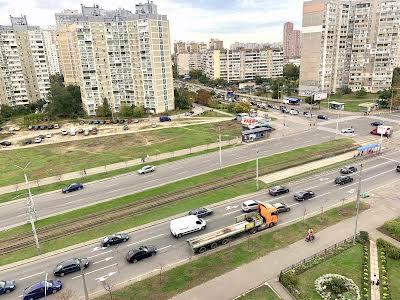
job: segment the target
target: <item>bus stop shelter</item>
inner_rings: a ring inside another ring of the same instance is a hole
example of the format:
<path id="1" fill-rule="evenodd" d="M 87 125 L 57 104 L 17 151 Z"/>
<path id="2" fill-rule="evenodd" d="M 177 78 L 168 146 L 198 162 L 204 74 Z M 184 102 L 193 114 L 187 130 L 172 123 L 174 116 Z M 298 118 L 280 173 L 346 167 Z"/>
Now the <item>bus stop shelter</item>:
<path id="1" fill-rule="evenodd" d="M 362 146 L 358 148 L 357 149 L 357 154 L 354 156 L 358 157 L 359 156 L 363 156 L 372 154 L 376 153 L 380 151 L 380 144 L 374 143 L 373 144 L 369 144 Z"/>
<path id="2" fill-rule="evenodd" d="M 250 130 L 246 130 L 242 132 L 242 141 L 247 143 L 255 141 L 261 139 L 265 138 L 268 136 L 268 132 L 272 129 L 263 127 L 261 128 L 257 128 Z"/>
<path id="3" fill-rule="evenodd" d="M 329 108 L 331 109 L 340 110 L 344 110 L 345 103 L 343 103 L 332 101 L 333 102 L 329 102 Z"/>

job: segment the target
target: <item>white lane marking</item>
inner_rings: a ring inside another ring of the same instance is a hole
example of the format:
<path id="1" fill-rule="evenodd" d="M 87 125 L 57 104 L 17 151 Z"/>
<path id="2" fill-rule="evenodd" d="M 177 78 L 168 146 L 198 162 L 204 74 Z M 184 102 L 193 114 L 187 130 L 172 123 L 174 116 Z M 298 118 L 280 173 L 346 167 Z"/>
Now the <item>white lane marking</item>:
<path id="1" fill-rule="evenodd" d="M 240 205 L 234 205 L 232 206 L 227 206 L 226 209 L 227 210 L 233 209 L 238 207 Z"/>
<path id="2" fill-rule="evenodd" d="M 100 268 L 101 269 L 98 269 L 85 273 L 85 276 L 99 271 L 103 270 L 107 268 L 113 267 L 117 265 L 118 265 L 118 263 L 114 263 L 114 264 Z M 70 278 L 73 280 L 81 277 L 81 275 L 74 277 Z"/>
<path id="3" fill-rule="evenodd" d="M 44 274 L 46 272 L 43 271 L 32 275 L 31 275 L 21 278 L 18 280 L 22 281 L 29 278 Z"/>
<path id="4" fill-rule="evenodd" d="M 103 252 L 86 258 L 90 259 L 98 256 L 99 256 L 107 254 L 113 251 L 114 250 L 110 250 L 105 252 Z"/>
<path id="5" fill-rule="evenodd" d="M 91 252 L 95 252 L 103 249 L 107 249 L 107 247 L 96 247 L 94 248 L 93 248 Z"/>
<path id="6" fill-rule="evenodd" d="M 128 245 L 128 247 L 136 244 L 141 243 L 145 241 L 146 241 L 157 238 L 166 234 L 160 234 L 155 236 L 154 236 L 143 240 L 132 243 Z"/>
<path id="7" fill-rule="evenodd" d="M 237 209 L 239 210 L 232 211 L 228 213 L 223 214 L 223 216 L 225 216 L 233 214 L 238 212 L 242 210 L 241 209 Z"/>
<path id="8" fill-rule="evenodd" d="M 109 273 L 105 275 L 95 279 L 96 280 L 100 281 L 101 282 L 106 280 L 110 277 L 117 273 L 118 272 L 109 272 Z"/>
<path id="9" fill-rule="evenodd" d="M 390 169 L 392 170 L 388 170 L 384 172 L 376 174 L 376 175 L 363 179 L 363 182 L 365 182 L 365 181 L 373 179 L 382 175 L 390 172 L 394 172 L 394 170 Z M 341 190 L 357 184 L 359 183 L 355 182 L 354 183 L 346 185 L 338 189 L 340 189 Z"/>
<path id="10" fill-rule="evenodd" d="M 155 249 L 158 251 L 166 249 L 172 246 L 173 245 L 169 245 L 158 249 Z"/>
<path id="11" fill-rule="evenodd" d="M 112 257 L 108 257 L 104 259 L 93 263 L 93 265 L 95 265 L 102 262 L 106 262 L 114 258 Z"/>
<path id="12" fill-rule="evenodd" d="M 355 189 L 352 189 L 347 192 L 351 194 L 355 192 Z"/>
<path id="13" fill-rule="evenodd" d="M 390 161 L 398 163 L 400 163 L 400 161 L 396 160 L 383 156 L 381 157 L 383 158 Z"/>
<path id="14" fill-rule="evenodd" d="M 319 180 L 322 182 L 327 181 L 331 178 L 320 178 Z M 318 187 L 320 186 L 315 186 Z"/>

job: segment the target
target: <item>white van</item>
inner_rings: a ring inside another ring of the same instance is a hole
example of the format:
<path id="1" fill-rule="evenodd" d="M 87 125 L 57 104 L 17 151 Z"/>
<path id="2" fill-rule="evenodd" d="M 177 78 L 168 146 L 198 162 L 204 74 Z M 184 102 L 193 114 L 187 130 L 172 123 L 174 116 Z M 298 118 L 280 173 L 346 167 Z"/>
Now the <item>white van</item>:
<path id="1" fill-rule="evenodd" d="M 75 136 L 76 134 L 76 129 L 75 128 L 71 128 L 70 130 L 70 134 L 71 136 Z"/>
<path id="2" fill-rule="evenodd" d="M 178 238 L 184 235 L 194 232 L 198 231 L 203 230 L 206 228 L 206 221 L 194 215 L 189 215 L 187 216 L 173 220 L 170 223 L 170 230 L 173 236 Z"/>

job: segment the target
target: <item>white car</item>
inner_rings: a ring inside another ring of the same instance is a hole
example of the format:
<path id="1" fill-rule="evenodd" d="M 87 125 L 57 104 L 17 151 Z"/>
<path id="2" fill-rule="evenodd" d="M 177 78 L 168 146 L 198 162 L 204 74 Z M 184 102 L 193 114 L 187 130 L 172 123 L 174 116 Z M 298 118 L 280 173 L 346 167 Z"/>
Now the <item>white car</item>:
<path id="1" fill-rule="evenodd" d="M 299 112 L 295 109 L 291 109 L 289 112 L 289 114 L 294 115 L 298 115 Z"/>
<path id="2" fill-rule="evenodd" d="M 68 131 L 66 129 L 62 129 L 61 132 L 62 135 L 68 135 Z"/>
<path id="3" fill-rule="evenodd" d="M 154 167 L 156 166 L 152 166 L 146 165 L 148 166 L 145 166 L 138 170 L 138 174 L 144 174 L 152 172 L 154 172 L 156 168 Z"/>
<path id="4" fill-rule="evenodd" d="M 42 142 L 42 138 L 38 137 L 36 138 L 35 138 L 34 142 L 37 143 L 41 143 Z"/>
<path id="5" fill-rule="evenodd" d="M 341 133 L 353 133 L 356 131 L 352 128 L 345 128 L 347 129 L 343 129 L 342 128 Z"/>
<path id="6" fill-rule="evenodd" d="M 243 202 L 241 206 L 242 210 L 242 211 L 246 212 L 250 212 L 258 209 L 259 202 L 252 200 L 248 200 L 244 202 Z"/>
<path id="7" fill-rule="evenodd" d="M 307 118 L 311 118 L 312 116 L 313 115 L 308 112 L 304 112 L 303 115 L 303 116 Z"/>
<path id="8" fill-rule="evenodd" d="M 59 124 L 54 124 L 54 129 L 59 129 Z"/>
<path id="9" fill-rule="evenodd" d="M 51 133 L 47 133 L 46 136 L 46 138 L 51 138 L 52 136 L 52 134 Z"/>

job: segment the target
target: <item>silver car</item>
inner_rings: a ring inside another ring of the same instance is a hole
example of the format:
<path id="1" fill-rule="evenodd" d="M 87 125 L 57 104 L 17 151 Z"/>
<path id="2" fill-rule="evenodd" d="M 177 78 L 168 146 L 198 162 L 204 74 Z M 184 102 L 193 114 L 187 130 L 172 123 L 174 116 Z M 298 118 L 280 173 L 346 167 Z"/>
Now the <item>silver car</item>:
<path id="1" fill-rule="evenodd" d="M 154 172 L 156 168 L 154 167 L 156 166 L 152 166 L 146 165 L 148 166 L 145 166 L 138 170 L 138 174 L 144 174 Z"/>
<path id="2" fill-rule="evenodd" d="M 252 200 L 248 200 L 244 202 L 243 202 L 241 206 L 242 210 L 242 211 L 246 212 L 250 212 L 258 209 L 259 202 Z"/>

